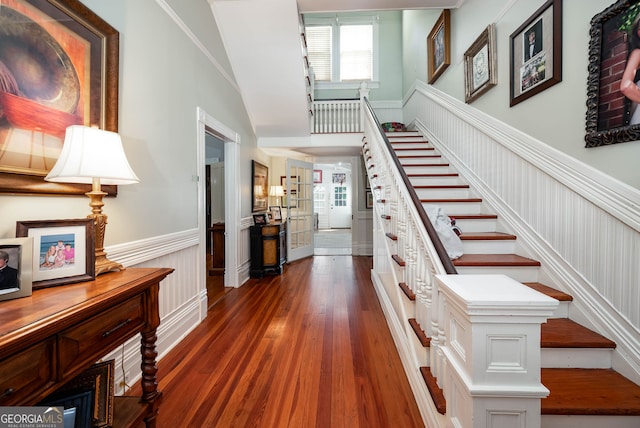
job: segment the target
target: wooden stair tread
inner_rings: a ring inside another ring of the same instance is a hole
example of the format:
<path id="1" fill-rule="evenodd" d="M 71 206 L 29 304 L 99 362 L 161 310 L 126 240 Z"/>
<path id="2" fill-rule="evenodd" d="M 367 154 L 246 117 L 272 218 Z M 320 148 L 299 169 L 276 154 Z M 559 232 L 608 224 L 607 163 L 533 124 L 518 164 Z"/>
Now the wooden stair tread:
<path id="1" fill-rule="evenodd" d="M 439 199 L 421 199 L 420 201 L 423 203 L 475 203 L 482 202 L 481 198 L 441 198 Z M 460 218 L 458 217 L 456 216 L 456 218 Z"/>
<path id="2" fill-rule="evenodd" d="M 436 378 L 431 374 L 429 367 L 420 367 L 420 371 L 423 378 L 436 408 L 439 413 L 444 415 L 446 412 L 446 402 L 443 391 L 437 384 Z"/>
<path id="3" fill-rule="evenodd" d="M 542 382 L 550 391 L 550 396 L 541 400 L 541 414 L 546 415 L 603 415 L 640 416 L 640 387 L 613 370 L 607 369 L 547 368 L 543 368 L 541 372 Z"/>
<path id="4" fill-rule="evenodd" d="M 397 235 L 396 235 L 392 233 L 389 232 L 385 234 L 388 238 L 392 240 L 397 241 Z"/>
<path id="5" fill-rule="evenodd" d="M 468 220 L 481 219 L 497 219 L 497 215 L 495 214 L 458 214 L 454 215 L 452 214 L 448 216 L 457 220 L 460 219 Z"/>
<path id="6" fill-rule="evenodd" d="M 410 318 L 409 323 L 420 342 L 423 347 L 429 347 L 430 345 L 430 338 L 428 338 L 424 332 L 415 318 Z"/>
<path id="7" fill-rule="evenodd" d="M 530 267 L 540 266 L 540 262 L 536 260 L 531 259 L 515 254 L 463 254 L 462 256 L 452 261 L 454 266 L 465 267 L 476 266 L 480 267 L 485 266 L 502 266 L 506 267 L 511 266 L 532 266 Z"/>
<path id="8" fill-rule="evenodd" d="M 465 189 L 469 188 L 469 184 L 455 184 L 447 185 L 443 184 L 441 185 L 421 185 L 411 186 L 415 189 L 454 189 L 465 188 Z"/>
<path id="9" fill-rule="evenodd" d="M 411 173 L 409 174 L 405 174 L 410 178 L 421 178 L 452 177 L 456 177 L 460 175 L 457 173 Z"/>
<path id="10" fill-rule="evenodd" d="M 499 232 L 466 232 L 468 233 L 463 233 L 459 236 L 460 240 L 466 240 L 470 241 L 475 240 L 515 240 L 516 236 L 511 234 Z"/>
<path id="11" fill-rule="evenodd" d="M 400 281 L 399 286 L 403 292 L 407 297 L 410 301 L 415 301 L 416 297 L 412 290 L 411 290 L 405 282 L 401 282 Z"/>
<path id="12" fill-rule="evenodd" d="M 538 282 L 525 282 L 523 284 L 541 293 L 560 301 L 571 301 L 573 300 L 572 296 L 563 292 Z"/>
<path id="13" fill-rule="evenodd" d="M 436 149 L 433 147 L 423 147 L 419 148 L 409 147 L 397 147 L 392 149 L 395 151 L 415 151 L 419 150 L 428 151 L 433 151 Z"/>
<path id="14" fill-rule="evenodd" d="M 404 267 L 406 264 L 404 260 L 398 255 L 392 255 L 392 258 L 399 266 Z"/>
<path id="15" fill-rule="evenodd" d="M 541 325 L 541 347 L 546 348 L 608 348 L 612 349 L 616 347 L 615 342 L 567 318 L 558 318 L 554 319 L 549 319 Z"/>
<path id="16" fill-rule="evenodd" d="M 439 155 L 397 155 L 398 160 L 399 159 L 418 159 L 422 158 L 429 159 L 441 158 L 443 156 Z M 406 165 L 411 167 L 411 164 Z M 420 149 L 416 149 L 414 150 L 418 150 Z"/>

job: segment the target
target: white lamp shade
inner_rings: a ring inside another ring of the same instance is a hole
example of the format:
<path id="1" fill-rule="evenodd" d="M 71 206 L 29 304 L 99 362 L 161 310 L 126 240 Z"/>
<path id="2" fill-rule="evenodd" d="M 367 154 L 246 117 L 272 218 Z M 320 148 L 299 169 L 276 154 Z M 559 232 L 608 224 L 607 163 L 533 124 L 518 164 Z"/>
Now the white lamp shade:
<path id="1" fill-rule="evenodd" d="M 94 178 L 99 178 L 101 184 L 112 185 L 121 185 L 137 183 L 140 181 L 131 168 L 124 152 L 120 136 L 116 133 L 95 128 L 78 125 L 71 125 L 66 130 L 65 139 L 61 153 L 56 163 L 44 180 L 54 182 L 63 182 L 91 184 Z"/>
<path id="2" fill-rule="evenodd" d="M 271 186 L 270 189 L 269 195 L 271 196 L 280 197 L 284 196 L 284 191 L 283 186 L 277 185 L 273 185 L 275 186 Z"/>

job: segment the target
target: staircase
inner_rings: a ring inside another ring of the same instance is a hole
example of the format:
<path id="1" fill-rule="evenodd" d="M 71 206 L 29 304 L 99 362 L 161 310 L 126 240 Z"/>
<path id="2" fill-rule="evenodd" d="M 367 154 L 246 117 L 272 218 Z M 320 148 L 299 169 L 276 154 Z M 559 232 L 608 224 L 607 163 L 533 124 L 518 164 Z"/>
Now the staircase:
<path id="1" fill-rule="evenodd" d="M 612 358 L 617 344 L 572 320 L 571 315 L 572 297 L 554 288 L 553 284 L 538 283 L 541 262 L 518 254 L 517 237 L 509 232 L 508 225 L 501 221 L 449 164 L 422 136 L 415 132 L 393 132 L 386 135 L 394 151 L 422 204 L 440 206 L 449 217 L 455 218 L 456 224 L 462 231 L 461 238 L 465 254 L 452 262 L 459 274 L 504 274 L 539 292 L 558 300 L 560 304 L 553 316 L 541 328 L 542 383 L 550 392 L 549 396 L 541 400 L 542 427 L 549 428 L 564 427 L 618 427 L 623 428 L 640 427 L 640 387 L 612 369 Z M 446 401 L 426 366 L 420 369 L 438 411 L 446 414 Z M 428 352 L 430 340 L 413 317 L 405 321 L 416 334 L 417 342 Z M 415 305 L 415 294 L 402 281 L 399 285 L 407 301 L 403 304 Z M 390 223 L 386 237 L 391 240 L 398 239 L 391 216 L 382 217 Z M 394 255 L 395 269 L 403 269 L 405 261 Z M 364 155 L 367 159 L 365 146 Z"/>

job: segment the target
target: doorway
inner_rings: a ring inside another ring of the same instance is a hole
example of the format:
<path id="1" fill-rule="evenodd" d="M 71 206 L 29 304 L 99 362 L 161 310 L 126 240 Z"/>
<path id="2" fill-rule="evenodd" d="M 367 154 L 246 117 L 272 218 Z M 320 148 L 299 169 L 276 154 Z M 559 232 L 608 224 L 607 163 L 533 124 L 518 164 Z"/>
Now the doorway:
<path id="1" fill-rule="evenodd" d="M 352 179 L 352 166 L 350 161 L 326 161 L 314 163 L 314 220 L 315 224 L 314 243 L 314 255 L 352 255 L 352 208 L 353 204 Z"/>
<path id="2" fill-rule="evenodd" d="M 205 185 L 206 189 L 205 198 L 206 222 L 207 231 L 206 242 L 206 272 L 207 308 L 213 306 L 225 293 L 224 279 L 225 265 L 225 183 L 224 152 L 224 141 L 206 130 L 205 135 Z"/>

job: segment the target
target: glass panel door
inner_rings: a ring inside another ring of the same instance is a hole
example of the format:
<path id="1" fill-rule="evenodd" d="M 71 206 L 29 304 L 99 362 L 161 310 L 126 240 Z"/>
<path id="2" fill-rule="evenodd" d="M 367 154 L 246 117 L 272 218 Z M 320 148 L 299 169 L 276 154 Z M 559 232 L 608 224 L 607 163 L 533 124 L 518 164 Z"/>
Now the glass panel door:
<path id="1" fill-rule="evenodd" d="M 286 164 L 287 177 L 286 182 L 287 220 L 287 258 L 289 262 L 313 255 L 314 241 L 313 178 L 313 164 L 293 159 L 287 159 Z"/>

